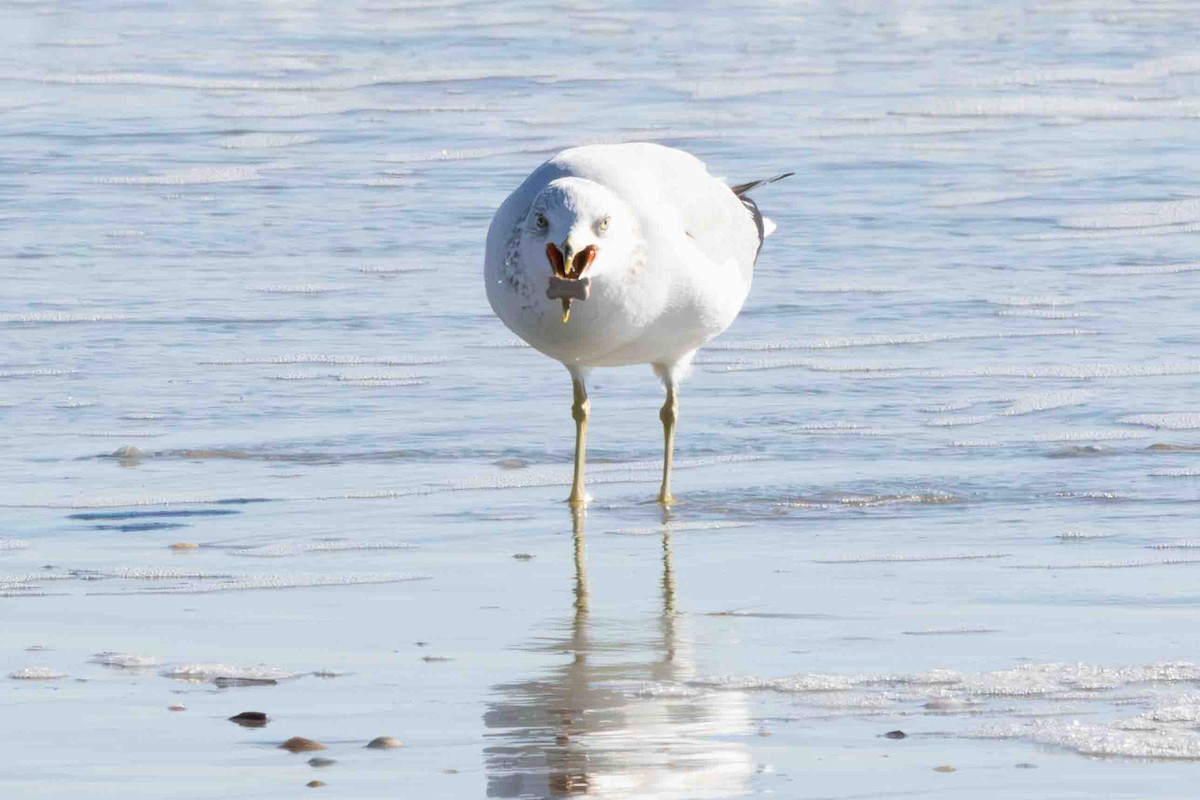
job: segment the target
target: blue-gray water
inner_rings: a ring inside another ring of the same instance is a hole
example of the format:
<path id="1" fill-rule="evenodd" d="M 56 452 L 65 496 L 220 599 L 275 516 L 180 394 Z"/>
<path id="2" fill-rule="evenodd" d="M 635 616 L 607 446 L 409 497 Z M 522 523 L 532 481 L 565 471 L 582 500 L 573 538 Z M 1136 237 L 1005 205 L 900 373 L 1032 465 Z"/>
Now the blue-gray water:
<path id="1" fill-rule="evenodd" d="M 1200 659 L 1195 648 L 1200 488 L 1200 290 L 1200 4 L 1182 1 L 709 4 L 688 11 L 658 3 L 31 2 L 0 6 L 0 696 L 4 797 L 293 797 L 316 777 L 334 797 L 974 797 L 1192 797 L 1200 752 Z M 667 519 L 656 505 L 660 389 L 648 368 L 598 372 L 594 378 L 589 513 L 575 522 L 565 508 L 572 432 L 566 371 L 518 343 L 490 313 L 481 285 L 482 243 L 493 208 L 540 161 L 567 145 L 644 139 L 687 148 L 734 182 L 796 170 L 756 197 L 780 228 L 763 249 L 750 299 L 735 327 L 703 353 L 683 393 L 675 508 Z M 337 764 L 320 771 L 274 746 L 294 734 L 324 741 Z M 224 719 L 246 709 L 268 712 L 268 727 L 243 730 Z M 283 677 L 276 686 L 218 688 L 215 677 Z M 402 750 L 364 750 L 379 734 L 403 739 Z"/>

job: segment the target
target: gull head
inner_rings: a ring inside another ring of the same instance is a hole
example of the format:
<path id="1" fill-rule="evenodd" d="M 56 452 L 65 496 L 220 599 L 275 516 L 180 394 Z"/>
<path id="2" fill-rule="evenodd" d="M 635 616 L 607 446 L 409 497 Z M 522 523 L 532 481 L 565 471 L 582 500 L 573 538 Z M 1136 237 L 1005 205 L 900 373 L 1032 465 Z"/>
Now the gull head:
<path id="1" fill-rule="evenodd" d="M 564 324 L 568 321 L 572 302 L 588 300 L 592 282 L 629 264 L 636 243 L 636 223 L 629 207 L 606 188 L 595 182 L 580 178 L 568 177 L 554 180 L 536 197 L 526 218 L 522 241 L 522 253 L 527 264 L 546 263 L 548 281 L 547 298 L 561 300 Z"/>

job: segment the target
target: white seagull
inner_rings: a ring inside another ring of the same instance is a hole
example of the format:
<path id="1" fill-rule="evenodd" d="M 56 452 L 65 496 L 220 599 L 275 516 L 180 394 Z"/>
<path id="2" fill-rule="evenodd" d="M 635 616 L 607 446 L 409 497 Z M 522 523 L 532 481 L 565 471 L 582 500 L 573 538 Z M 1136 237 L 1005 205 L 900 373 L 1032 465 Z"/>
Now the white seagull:
<path id="1" fill-rule="evenodd" d="M 585 382 L 592 368 L 649 363 L 664 383 L 667 398 L 659 414 L 664 428 L 663 476 L 658 503 L 671 505 L 670 479 L 679 387 L 699 347 L 726 330 L 739 313 L 750 289 L 754 265 L 763 241 L 775 228 L 745 193 L 794 173 L 731 187 L 709 174 L 704 163 L 684 151 L 650 143 L 584 146 L 564 151 L 537 168 L 499 207 L 488 231 L 484 277 L 490 305 L 505 325 L 534 348 L 564 364 L 572 376 L 576 433 L 573 486 L 568 501 L 573 508 L 585 505 L 584 474 L 587 423 L 590 411 Z"/>

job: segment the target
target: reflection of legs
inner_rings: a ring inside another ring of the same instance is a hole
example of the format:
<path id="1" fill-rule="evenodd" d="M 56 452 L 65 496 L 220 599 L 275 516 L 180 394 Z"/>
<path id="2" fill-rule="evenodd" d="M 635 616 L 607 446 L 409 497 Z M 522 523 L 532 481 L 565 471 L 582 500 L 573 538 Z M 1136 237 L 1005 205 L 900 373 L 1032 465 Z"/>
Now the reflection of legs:
<path id="1" fill-rule="evenodd" d="M 663 600 L 663 617 L 675 616 L 675 583 L 671 545 L 671 537 L 669 529 L 663 533 L 662 552 L 663 574 L 662 578 Z"/>
<path id="2" fill-rule="evenodd" d="M 574 507 L 571 509 L 573 524 L 575 581 L 574 593 L 575 597 L 576 625 L 575 633 L 577 637 L 582 633 L 579 627 L 583 622 L 588 610 L 588 591 L 586 565 L 586 556 L 584 530 L 584 519 L 585 513 L 582 508 Z"/>
<path id="3" fill-rule="evenodd" d="M 584 382 L 584 376 L 572 370 L 573 396 L 572 416 L 576 423 L 576 437 L 573 482 L 568 502 L 573 507 L 580 507 L 586 504 L 587 497 L 584 491 L 584 472 L 586 448 L 586 436 L 587 424 L 590 413 L 590 406 Z"/>
<path id="4" fill-rule="evenodd" d="M 670 491 L 670 481 L 673 456 L 674 433 L 678 412 L 678 401 L 674 384 L 668 376 L 666 385 L 667 395 L 666 400 L 660 411 L 660 419 L 663 425 L 664 441 L 663 475 L 660 492 L 657 499 L 659 503 L 668 506 L 674 503 L 674 499 Z"/>

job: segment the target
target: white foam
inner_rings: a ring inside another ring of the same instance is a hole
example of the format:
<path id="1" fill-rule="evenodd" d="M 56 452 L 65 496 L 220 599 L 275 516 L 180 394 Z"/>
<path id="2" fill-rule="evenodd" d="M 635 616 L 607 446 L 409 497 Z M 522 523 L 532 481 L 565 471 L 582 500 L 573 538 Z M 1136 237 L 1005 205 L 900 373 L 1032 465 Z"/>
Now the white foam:
<path id="1" fill-rule="evenodd" d="M 166 580 L 197 580 L 230 579 L 234 577 L 230 572 L 204 572 L 179 568 L 154 568 L 127 567 L 106 569 L 101 574 L 106 577 L 133 580 L 161 581 Z"/>
<path id="2" fill-rule="evenodd" d="M 152 175 L 130 176 L 122 176 L 99 179 L 98 183 L 125 185 L 165 186 L 184 185 L 202 185 L 254 181 L 258 180 L 262 177 L 256 167 L 248 166 L 228 166 L 217 165 L 196 167 Z"/>
<path id="3" fill-rule="evenodd" d="M 1193 54 L 1181 54 L 1138 62 L 1128 67 L 1114 68 L 1071 66 L 1026 70 L 1021 70 L 997 83 L 1004 85 L 1015 85 L 1032 86 L 1056 83 L 1089 83 L 1110 86 L 1130 86 L 1152 84 L 1174 76 L 1200 74 L 1200 56 Z"/>
<path id="4" fill-rule="evenodd" d="M 1079 541 L 1112 537 L 1117 534 L 1086 530 L 1074 529 L 1057 535 L 1057 538 L 1063 541 Z"/>
<path id="5" fill-rule="evenodd" d="M 504 156 L 531 154 L 551 155 L 552 148 L 547 146 L 519 147 L 505 147 L 462 149 L 455 150 L 447 149 L 409 153 L 402 153 L 385 155 L 381 160 L 389 163 L 416 164 L 452 161 L 481 160 Z"/>
<path id="6" fill-rule="evenodd" d="M 1010 401 L 1011 405 L 1000 413 L 1005 416 L 1011 416 L 1028 414 L 1085 404 L 1095 393 L 1076 389 L 1039 392 L 1030 393 L 1018 396 Z"/>
<path id="7" fill-rule="evenodd" d="M 878 429 L 866 428 L 853 423 L 836 422 L 832 423 L 809 423 L 786 428 L 782 432 L 809 435 L 839 435 L 872 436 L 883 435 L 884 431 Z"/>
<path id="8" fill-rule="evenodd" d="M 957 427 L 977 425 L 988 422 L 995 418 L 993 415 L 958 415 L 956 416 L 948 416 L 938 417 L 927 420 L 924 424 L 931 427 Z"/>
<path id="9" fill-rule="evenodd" d="M 1110 206 L 1098 213 L 1064 218 L 1059 221 L 1060 227 L 1090 230 L 1141 228 L 1159 228 L 1200 222 L 1200 197 L 1180 200 L 1126 203 Z"/>
<path id="10" fill-rule="evenodd" d="M 322 92 L 401 84 L 468 82 L 500 78 L 560 80 L 594 78 L 586 72 L 574 74 L 531 71 L 528 63 L 510 68 L 497 67 L 486 69 L 468 67 L 427 69 L 409 68 L 402 71 L 340 77 L 313 81 L 280 81 L 251 78 L 223 78 L 140 72 L 48 73 L 24 73 L 9 77 L 54 84 L 79 85 L 124 85 L 221 91 L 272 92 Z"/>
<path id="11" fill-rule="evenodd" d="M 299 677 L 304 674 L 266 665 L 248 666 L 239 666 L 222 663 L 210 663 L 178 664 L 161 672 L 161 676 L 177 680 L 192 681 L 210 681 L 220 677 L 238 680 L 287 680 Z"/>
<path id="12" fill-rule="evenodd" d="M 859 293 L 870 294 L 888 294 L 906 291 L 906 287 L 889 284 L 816 284 L 803 287 L 799 290 L 803 293 L 824 294 L 855 294 Z"/>
<path id="13" fill-rule="evenodd" d="M 1031 235 L 1019 235 L 1013 238 L 1019 241 L 1043 241 L 1126 238 L 1133 237 L 1152 237 L 1200 233 L 1200 222 L 1187 223 L 1156 225 L 1142 225 L 1130 226 L 1117 224 L 1096 229 L 1074 229 L 1054 231 Z"/>
<path id="14" fill-rule="evenodd" d="M 16 680 L 51 680 L 60 679 L 66 677 L 65 673 L 59 671 L 48 667 L 24 667 L 9 674 L 9 678 Z"/>
<path id="15" fill-rule="evenodd" d="M 361 267 L 355 268 L 355 271 L 363 274 L 378 275 L 391 275 L 430 271 L 434 268 L 427 266 L 377 266 Z"/>
<path id="16" fill-rule="evenodd" d="M 317 141 L 317 137 L 303 134 L 270 133 L 261 132 L 234 135 L 221 140 L 220 144 L 223 149 L 267 149 L 289 147 L 307 144 Z"/>
<path id="17" fill-rule="evenodd" d="M 396 188 L 414 187 L 423 184 L 422 180 L 411 178 L 390 176 L 386 177 L 379 177 L 355 179 L 341 179 L 333 182 L 340 185 L 369 187 Z"/>
<path id="18" fill-rule="evenodd" d="M 797 368 L 807 369 L 815 372 L 838 373 L 894 373 L 905 368 L 898 365 L 882 362 L 826 362 L 801 359 L 764 359 L 758 360 L 741 359 L 730 362 L 717 364 L 726 372 L 737 372 Z"/>
<path id="19" fill-rule="evenodd" d="M 1144 439 L 1148 435 L 1138 432 L 1115 430 L 1111 431 L 1073 431 L 1065 433 L 1047 434 L 1041 434 L 1033 438 L 1035 442 L 1065 442 L 1088 441 L 1131 440 Z"/>
<path id="20" fill-rule="evenodd" d="M 997 312 L 998 316 L 1054 320 L 1070 320 L 1092 318 L 1097 314 L 1071 311 L 1060 311 L 1038 308 L 1007 308 Z"/>
<path id="21" fill-rule="evenodd" d="M 323 294 L 345 291 L 348 287 L 337 285 L 310 284 L 294 284 L 290 285 L 280 284 L 263 285 L 246 287 L 251 291 L 269 294 L 300 294 L 304 295 Z"/>
<path id="22" fill-rule="evenodd" d="M 1173 413 L 1141 414 L 1128 416 L 1118 420 L 1124 423 L 1168 430 L 1189 430 L 1200 429 L 1200 412 L 1175 412 Z"/>
<path id="23" fill-rule="evenodd" d="M 207 360 L 196 362 L 201 365 L 284 365 L 307 364 L 349 365 L 413 366 L 444 363 L 444 359 L 431 357 L 375 357 L 343 356 L 320 354 L 301 354 L 293 356 L 281 356 L 233 359 Z"/>
<path id="24" fill-rule="evenodd" d="M 797 349 L 818 350 L 936 343 L 962 341 L 1054 337 L 1066 337 L 1095 335 L 1095 331 L 1072 329 L 1050 329 L 1038 331 L 924 334 L 887 334 L 831 338 L 809 341 L 788 341 L 746 342 L 711 345 L 707 349 L 711 351 L 731 350 L 736 351 L 767 351 Z"/>
<path id="25" fill-rule="evenodd" d="M 723 530 L 749 527 L 752 523 L 744 522 L 672 522 L 659 527 L 645 528 L 631 528 L 611 530 L 607 533 L 616 535 L 645 536 L 671 534 L 678 532 Z"/>
<path id="26" fill-rule="evenodd" d="M 1146 265 L 1100 268 L 1081 270 L 1080 274 L 1103 276 L 1137 276 L 1178 274 L 1192 272 L 1200 270 L 1200 262 L 1158 265 Z"/>
<path id="27" fill-rule="evenodd" d="M 391 379 L 385 380 L 369 379 L 338 379 L 347 385 L 369 388 L 409 387 L 426 385 L 427 381 L 416 379 Z"/>
<path id="28" fill-rule="evenodd" d="M 1160 477 L 1183 478 L 1200 477 L 1200 469 L 1178 468 L 1180 469 L 1171 469 L 1155 470 L 1150 473 L 1150 477 Z"/>
<path id="29" fill-rule="evenodd" d="M 323 541 L 300 544 L 279 544 L 237 549 L 229 551 L 230 555 L 252 557 L 273 558 L 316 553 L 359 551 L 406 550 L 414 548 L 411 544 L 387 541 Z"/>
<path id="30" fill-rule="evenodd" d="M 91 662 L 110 667 L 128 669 L 133 669 L 157 666 L 161 663 L 158 658 L 110 651 L 96 653 Z"/>
<path id="31" fill-rule="evenodd" d="M 77 400 L 72 398 L 69 398 L 62 402 L 53 404 L 55 408 L 71 410 L 69 409 L 80 409 L 93 407 L 97 405 L 94 401 Z"/>
<path id="32" fill-rule="evenodd" d="M 0 538 L 0 552 L 7 551 L 11 551 L 27 549 L 30 545 L 27 541 L 15 539 L 4 538 Z"/>
<path id="33" fill-rule="evenodd" d="M 79 435 L 90 438 L 157 438 L 166 435 L 166 431 L 152 430 L 115 430 L 113 431 L 90 431 L 82 433 Z"/>
<path id="34" fill-rule="evenodd" d="M 327 587 L 391 583 L 427 580 L 429 576 L 407 573 L 250 573 L 217 581 L 193 580 L 179 584 L 156 586 L 146 589 L 121 591 L 117 594 L 199 594 L 234 591 Z"/>
<path id="35" fill-rule="evenodd" d="M 974 734 L 974 738 L 997 739 L 1026 739 L 1040 744 L 1060 747 L 1090 757 L 1120 757 L 1146 759 L 1176 759 L 1193 760 L 1200 759 L 1200 740 L 1192 730 L 1161 730 L 1127 731 L 1097 722 L 1073 720 L 1037 719 L 1023 724 L 999 724 L 985 726 Z"/>
<path id="36" fill-rule="evenodd" d="M 0 371 L 0 379 L 28 378 L 47 377 L 57 377 L 72 374 L 71 370 L 51 369 L 18 369 L 14 370 L 6 370 Z"/>
<path id="37" fill-rule="evenodd" d="M 939 117 L 1017 118 L 1026 117 L 1036 118 L 1101 120 L 1118 119 L 1193 119 L 1200 115 L 1200 102 L 1191 99 L 1153 102 L 1081 97 L 1074 95 L 1013 95 L 946 98 L 939 98 L 904 112 L 905 115 Z"/>
<path id="38" fill-rule="evenodd" d="M 101 322 L 119 322 L 128 320 L 128 317 L 120 314 L 100 313 L 39 312 L 34 313 L 12 314 L 0 314 L 0 323 L 49 324 L 94 323 Z"/>
<path id="39" fill-rule="evenodd" d="M 1045 307 L 1056 308 L 1073 305 L 1074 301 L 1069 298 L 1050 295 L 1040 295 L 1038 296 L 1027 296 L 1013 297 L 991 300 L 993 304 L 1004 306 L 1019 307 Z"/>
<path id="40" fill-rule="evenodd" d="M 1092 379 L 1173 376 L 1200 374 L 1200 362 L 1151 362 L 1147 363 L 1113 364 L 1091 363 L 1068 365 L 1028 366 L 989 366 L 950 370 L 925 370 L 913 373 L 916 377 L 941 378 L 961 378 L 984 377 Z"/>
<path id="41" fill-rule="evenodd" d="M 899 563 L 953 561 L 980 560 L 1000 559 L 1011 557 L 1011 553 L 991 552 L 979 553 L 923 554 L 869 554 L 863 555 L 814 559 L 812 563 L 827 564 Z"/>
<path id="42" fill-rule="evenodd" d="M 1010 569 L 1065 570 L 1114 569 L 1148 568 L 1166 566 L 1174 566 L 1200 564 L 1200 558 L 1176 558 L 1172 559 L 1110 561 L 1089 561 L 1085 562 L 1042 565 L 1010 565 Z"/>
<path id="43" fill-rule="evenodd" d="M 1028 194 L 998 191 L 962 191 L 945 193 L 932 197 L 927 201 L 930 206 L 937 208 L 950 208 L 996 204 L 1029 198 Z"/>

